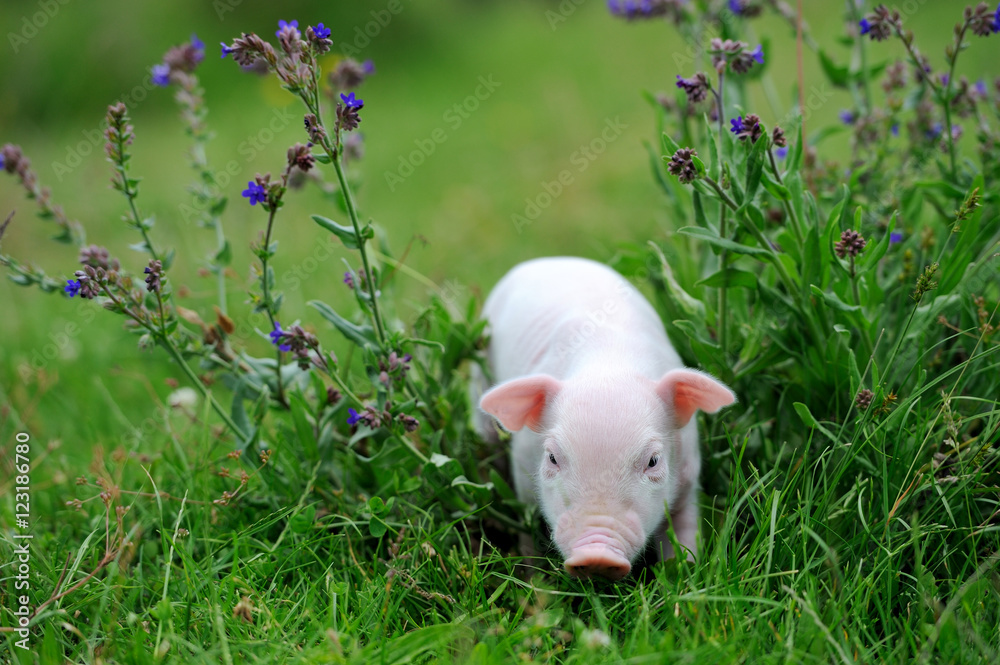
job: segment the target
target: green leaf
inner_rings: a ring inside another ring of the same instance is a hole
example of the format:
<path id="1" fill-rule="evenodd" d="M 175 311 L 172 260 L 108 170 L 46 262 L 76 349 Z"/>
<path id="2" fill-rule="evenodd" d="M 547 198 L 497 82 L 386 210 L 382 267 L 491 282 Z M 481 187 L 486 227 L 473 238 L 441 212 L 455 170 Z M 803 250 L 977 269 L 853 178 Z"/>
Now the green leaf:
<path id="1" fill-rule="evenodd" d="M 164 598 L 157 603 L 155 611 L 155 615 L 160 622 L 167 622 L 172 616 L 172 604 L 168 599 Z"/>
<path id="2" fill-rule="evenodd" d="M 694 286 L 707 286 L 712 288 L 735 287 L 740 287 L 752 290 L 756 290 L 757 286 L 757 276 L 751 272 L 740 270 L 733 268 L 726 268 L 715 273 L 697 282 Z"/>
<path id="3" fill-rule="evenodd" d="M 318 224 L 338 237 L 348 249 L 357 250 L 359 247 L 358 237 L 354 232 L 353 228 L 341 225 L 325 217 L 318 215 L 311 215 L 312 219 Z M 362 238 L 373 237 L 373 231 L 371 236 L 367 235 L 366 231 L 372 227 L 368 226 L 362 232 Z"/>
<path id="4" fill-rule="evenodd" d="M 374 515 L 369 521 L 369 529 L 370 533 L 373 537 L 380 538 L 387 532 L 388 528 L 387 524 L 379 518 Z"/>
<path id="5" fill-rule="evenodd" d="M 781 201 L 787 201 L 791 199 L 791 194 L 786 186 L 777 182 L 772 174 L 765 170 L 762 176 L 762 183 L 764 187 L 772 196 Z"/>
<path id="6" fill-rule="evenodd" d="M 687 336 L 697 341 L 706 346 L 716 349 L 718 348 L 718 343 L 711 339 L 706 330 L 699 330 L 691 321 L 685 320 L 675 320 L 671 323 Z"/>
<path id="7" fill-rule="evenodd" d="M 723 249 L 737 253 L 749 255 L 766 255 L 769 253 L 764 249 L 744 245 L 728 239 L 722 238 L 711 231 L 711 230 L 698 227 L 683 227 L 677 231 L 682 234 L 698 238 Z"/>
<path id="8" fill-rule="evenodd" d="M 914 183 L 916 187 L 923 189 L 940 191 L 943 194 L 957 200 L 964 200 L 966 193 L 963 189 L 948 182 L 941 180 L 922 180 Z"/>
<path id="9" fill-rule="evenodd" d="M 818 53 L 822 69 L 834 87 L 847 88 L 850 78 L 849 70 L 847 66 L 838 66 L 833 61 L 821 48 Z"/>
<path id="10" fill-rule="evenodd" d="M 309 505 L 299 512 L 293 515 L 289 521 L 289 527 L 295 533 L 306 533 L 312 529 L 315 523 L 316 510 L 315 505 Z"/>
<path id="11" fill-rule="evenodd" d="M 311 307 L 315 308 L 322 316 L 330 322 L 349 340 L 360 347 L 378 347 L 374 331 L 370 325 L 359 325 L 352 323 L 338 314 L 327 304 L 318 300 L 314 300 L 307 303 Z"/>
<path id="12" fill-rule="evenodd" d="M 703 197 L 697 190 L 692 193 L 693 206 L 695 221 L 701 227 L 708 228 L 708 224 L 703 205 Z"/>
<path id="13" fill-rule="evenodd" d="M 858 265 L 861 270 L 866 270 L 874 268 L 887 251 L 889 247 L 892 233 L 894 229 L 896 221 L 896 212 L 894 211 L 890 220 L 887 228 L 881 240 L 873 246 L 870 241 L 866 246 L 866 250 L 861 256 Z"/>
<path id="14" fill-rule="evenodd" d="M 703 323 L 705 319 L 705 306 L 701 301 L 694 298 L 684 290 L 676 280 L 669 264 L 659 247 L 651 242 L 653 250 L 659 261 L 666 292 L 671 300 L 684 315 Z"/>
<path id="15" fill-rule="evenodd" d="M 821 282 L 823 271 L 823 260 L 817 226 L 813 225 L 809 225 L 806 237 L 804 241 L 803 282 L 813 284 L 811 283 Z"/>
<path id="16" fill-rule="evenodd" d="M 642 141 L 646 148 L 650 158 L 650 166 L 657 183 L 668 197 L 674 199 L 674 194 L 666 178 L 665 173 L 661 164 L 661 157 L 655 153 L 655 149 L 649 141 Z"/>
<path id="17" fill-rule="evenodd" d="M 209 212 L 212 217 L 220 217 L 224 211 L 227 206 L 228 201 L 227 197 L 221 197 L 209 208 Z"/>
<path id="18" fill-rule="evenodd" d="M 225 240 L 223 247 L 213 256 L 213 262 L 217 265 L 222 266 L 226 266 L 230 264 L 232 257 L 232 249 L 228 240 Z"/>
<path id="19" fill-rule="evenodd" d="M 820 424 L 811 413 L 807 405 L 800 402 L 794 402 L 793 407 L 799 416 L 807 427 L 815 428 L 834 443 L 839 443 L 837 436 Z"/>
<path id="20" fill-rule="evenodd" d="M 711 178 L 717 181 L 719 180 L 720 166 L 718 148 L 714 132 L 708 131 L 706 132 L 709 142 L 710 156 L 710 165 L 708 173 Z M 707 114 L 703 114 L 705 127 L 713 127 L 708 117 Z"/>
<path id="21" fill-rule="evenodd" d="M 240 380 L 234 391 L 230 416 L 234 424 L 241 430 L 239 434 L 244 438 L 241 448 L 248 442 L 253 429 L 248 417 L 243 401 L 246 386 L 245 381 Z"/>
<path id="22" fill-rule="evenodd" d="M 860 311 L 860 307 L 844 303 L 839 297 L 834 294 L 830 293 L 824 291 L 814 284 L 810 284 L 810 288 L 812 293 L 823 300 L 829 306 L 833 309 L 846 312 L 855 312 Z"/>
<path id="23" fill-rule="evenodd" d="M 516 495 L 509 485 L 496 470 L 491 468 L 489 472 L 489 478 L 494 487 L 501 498 L 508 501 L 516 501 Z"/>
<path id="24" fill-rule="evenodd" d="M 289 405 L 297 439 L 302 443 L 303 450 L 309 460 L 316 460 L 318 456 L 318 446 L 313 429 L 309 421 L 309 404 L 305 397 L 299 392 L 294 392 L 289 395 Z"/>
<path id="25" fill-rule="evenodd" d="M 667 132 L 663 132 L 661 136 L 661 144 L 663 148 L 665 157 L 673 156 L 672 155 L 681 148 Z"/>
<path id="26" fill-rule="evenodd" d="M 325 153 L 315 153 L 311 156 L 313 156 L 316 162 L 323 164 L 331 164 L 332 162 L 330 156 Z"/>
<path id="27" fill-rule="evenodd" d="M 457 487 L 462 486 L 474 488 L 481 491 L 492 492 L 494 488 L 493 484 L 491 482 L 483 483 L 477 483 L 470 480 L 463 475 L 461 475 L 453 479 L 450 487 Z"/>
<path id="28" fill-rule="evenodd" d="M 386 506 L 383 500 L 377 496 L 369 498 L 368 505 L 373 514 L 378 515 L 383 514 L 386 510 Z"/>
<path id="29" fill-rule="evenodd" d="M 749 154 L 746 169 L 747 167 L 745 201 L 749 202 L 753 201 L 760 184 L 764 165 L 765 156 L 768 140 L 766 137 L 761 137 L 752 147 Z"/>

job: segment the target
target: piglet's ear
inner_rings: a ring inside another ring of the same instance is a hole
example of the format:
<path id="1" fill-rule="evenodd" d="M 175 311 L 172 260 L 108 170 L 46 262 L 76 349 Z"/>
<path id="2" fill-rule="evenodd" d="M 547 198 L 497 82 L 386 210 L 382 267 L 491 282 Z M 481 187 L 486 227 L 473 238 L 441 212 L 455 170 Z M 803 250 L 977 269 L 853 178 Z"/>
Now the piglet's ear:
<path id="1" fill-rule="evenodd" d="M 495 417 L 505 429 L 512 432 L 521 430 L 525 425 L 538 432 L 543 411 L 561 389 L 561 382 L 548 375 L 540 374 L 508 381 L 493 388 L 484 394 L 480 402 L 480 408 Z"/>
<path id="2" fill-rule="evenodd" d="M 656 385 L 656 392 L 668 407 L 672 407 L 677 427 L 684 427 L 699 409 L 707 413 L 714 413 L 736 401 L 736 396 L 730 389 L 709 375 L 694 370 L 678 369 L 666 373 Z"/>

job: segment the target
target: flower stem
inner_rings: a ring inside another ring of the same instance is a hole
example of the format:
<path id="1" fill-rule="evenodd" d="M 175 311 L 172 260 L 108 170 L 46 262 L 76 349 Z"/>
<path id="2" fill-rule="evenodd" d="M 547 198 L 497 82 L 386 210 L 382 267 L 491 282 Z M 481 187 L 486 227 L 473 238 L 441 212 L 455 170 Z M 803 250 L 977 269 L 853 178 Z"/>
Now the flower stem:
<path id="1" fill-rule="evenodd" d="M 855 303 L 858 307 L 862 307 L 862 303 L 858 286 L 857 279 L 855 257 L 850 255 L 849 275 L 850 273 L 852 293 Z M 862 334 L 861 337 L 865 347 L 865 351 L 869 358 L 873 358 L 874 353 L 874 349 L 868 334 Z"/>
<path id="2" fill-rule="evenodd" d="M 136 206 L 135 202 L 138 192 L 131 189 L 125 163 L 126 147 L 127 144 L 123 133 L 119 133 L 116 140 L 117 146 L 118 158 L 115 162 L 115 167 L 121 178 L 122 192 L 127 198 L 133 219 L 136 227 L 140 232 L 148 250 L 153 259 L 158 260 L 159 257 L 148 235 Z"/>
<path id="3" fill-rule="evenodd" d="M 725 272 L 728 260 L 728 251 L 724 249 L 719 254 L 719 268 L 723 276 L 723 283 L 719 291 L 719 327 L 720 343 L 724 359 L 728 346 L 728 280 Z M 721 168 L 723 163 L 722 154 L 722 142 L 725 138 L 724 127 L 724 100 L 723 93 L 724 75 L 723 71 L 718 71 L 718 91 L 715 95 L 717 104 L 718 128 L 719 135 L 717 143 L 717 161 Z M 724 238 L 728 237 L 727 228 L 727 206 L 719 204 L 719 235 Z"/>
<path id="4" fill-rule="evenodd" d="M 738 213 L 742 223 L 747 228 L 757 241 L 761 248 L 767 252 L 771 264 L 775 269 L 780 280 L 790 294 L 797 294 L 802 308 L 802 315 L 808 325 L 816 343 L 822 343 L 824 337 L 812 317 L 806 315 L 809 304 L 807 295 L 800 289 L 796 289 L 795 283 L 779 256 L 763 233 L 746 213 L 739 214 L 741 209 L 722 189 L 720 185 L 709 176 L 703 176 L 703 180 L 713 188 L 725 204 Z"/>
<path id="5" fill-rule="evenodd" d="M 954 50 L 949 58 L 950 66 L 948 80 L 943 89 L 924 71 L 923 66 L 912 45 L 912 39 L 907 39 L 900 26 L 894 25 L 897 35 L 903 42 L 906 49 L 918 72 L 923 72 L 922 77 L 938 99 L 942 103 L 946 121 L 947 141 L 949 149 L 950 170 L 952 180 L 956 179 L 956 161 L 950 109 L 950 91 L 958 56 L 964 37 L 969 25 L 969 20 L 964 20 L 954 45 Z"/>
<path id="6" fill-rule="evenodd" d="M 364 269 L 367 276 L 366 283 L 369 291 L 372 313 L 380 343 L 384 347 L 386 342 L 384 327 L 376 295 L 375 277 L 371 270 L 366 248 L 366 242 L 361 233 L 359 220 L 352 192 L 347 182 L 342 165 L 341 156 L 342 151 L 338 151 L 335 155 L 331 155 L 341 189 L 358 243 L 359 252 L 361 256 Z"/>
<path id="7" fill-rule="evenodd" d="M 308 110 L 315 115 L 320 126 L 324 131 L 320 144 L 334 166 L 340 187 L 356 238 L 364 270 L 367 277 L 365 281 L 369 292 L 371 307 L 371 313 L 380 345 L 384 348 L 386 343 L 384 326 L 376 294 L 376 288 L 374 276 L 371 270 L 366 245 L 366 239 L 362 236 L 360 223 L 357 210 L 352 191 L 346 179 L 341 159 L 342 151 L 339 145 L 335 148 L 332 144 L 323 122 L 317 92 L 315 97 L 311 99 L 304 94 L 300 95 Z M 314 73 L 314 88 L 316 87 Z"/>
<path id="8" fill-rule="evenodd" d="M 276 214 L 278 201 L 269 202 L 269 216 L 265 234 L 264 245 L 261 250 L 262 276 L 262 287 L 265 311 L 274 330 L 277 326 L 277 322 L 274 310 L 274 305 L 270 294 L 268 268 L 268 259 L 270 255 L 270 242 Z M 288 405 L 285 397 L 281 372 L 283 356 L 279 342 L 276 352 L 277 357 L 276 374 L 276 380 L 278 391 L 278 401 L 283 405 Z M 287 184 L 288 177 L 291 169 L 291 163 L 284 172 L 282 183 L 284 188 Z"/>
<path id="9" fill-rule="evenodd" d="M 872 109 L 871 102 L 871 97 L 869 71 L 867 63 L 867 46 L 863 36 L 859 36 L 857 41 L 859 57 L 861 66 L 860 73 L 862 80 L 861 91 L 864 104 L 863 115 L 870 115 Z M 852 24 L 857 27 L 860 22 L 857 3 L 853 0 L 847 0 L 848 11 L 850 12 Z"/>
<path id="10" fill-rule="evenodd" d="M 217 295 L 219 303 L 220 312 L 224 315 L 228 315 L 227 306 L 227 292 L 225 278 L 225 266 L 213 262 L 216 271 L 217 285 Z M 218 250 L 221 254 L 225 248 L 226 240 L 220 216 L 212 216 L 211 222 L 215 228 Z"/>
<path id="11" fill-rule="evenodd" d="M 800 247 L 804 247 L 804 240 L 800 222 L 794 208 L 789 200 L 783 200 L 782 203 L 789 217 L 792 221 L 792 228 Z M 772 170 L 778 183 L 783 186 L 783 180 L 774 157 L 772 147 L 768 146 L 767 152 Z"/>
<path id="12" fill-rule="evenodd" d="M 243 432 L 232 420 L 217 401 L 213 397 L 211 392 L 197 376 L 181 355 L 174 345 L 166 338 L 161 337 L 157 334 L 160 342 L 166 349 L 192 382 L 198 389 L 213 409 L 231 431 L 241 439 L 249 435 L 249 432 Z M 248 444 L 249 438 L 241 443 Z"/>
<path id="13" fill-rule="evenodd" d="M 963 24 L 956 39 L 953 53 L 950 58 L 951 59 L 948 79 L 946 84 L 942 93 L 943 97 L 942 102 L 945 115 L 946 127 L 947 134 L 946 138 L 949 150 L 950 169 L 952 182 L 955 182 L 957 177 L 956 164 L 956 156 L 952 129 L 951 108 L 951 91 L 958 57 L 965 34 L 969 25 L 968 18 Z"/>
<path id="14" fill-rule="evenodd" d="M 131 311 L 114 295 L 106 285 L 101 285 L 104 292 L 118 307 L 120 311 L 148 330 L 153 337 L 164 347 L 204 397 L 230 430 L 241 439 L 249 433 L 245 433 L 237 426 L 214 398 L 208 388 L 197 376 L 165 333 Z M 162 302 L 161 304 L 161 320 L 162 316 Z"/>

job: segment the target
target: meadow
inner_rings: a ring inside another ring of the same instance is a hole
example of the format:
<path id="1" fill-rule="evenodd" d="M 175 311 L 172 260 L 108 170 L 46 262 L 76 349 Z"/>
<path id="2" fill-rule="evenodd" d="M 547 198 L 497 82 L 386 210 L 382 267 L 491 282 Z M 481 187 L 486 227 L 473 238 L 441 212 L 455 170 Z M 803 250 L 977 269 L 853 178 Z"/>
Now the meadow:
<path id="1" fill-rule="evenodd" d="M 995 64 L 1000 8 L 914 0 L 882 15 L 871 3 L 806 3 L 800 91 L 794 8 L 778 2 L 384 1 L 338 5 L 185 0 L 173 3 L 5 2 L 0 13 L 8 32 L 0 67 L 0 219 L 14 213 L 0 235 L 0 442 L 0 643 L 3 662 L 684 662 L 979 663 L 1000 661 L 1000 204 L 1000 75 Z M 489 340 L 477 313 L 492 284 L 519 261 L 546 255 L 580 255 L 610 264 L 654 302 L 686 364 L 711 372 L 736 390 L 739 404 L 702 420 L 701 551 L 694 563 L 646 559 L 621 583 L 570 579 L 557 555 L 522 561 L 517 534 L 541 531 L 541 515 L 516 501 L 506 471 L 506 447 L 483 441 L 472 429 L 467 377 Z M 375 66 L 331 94 L 238 66 L 240 33 L 255 32 L 281 53 L 278 21 L 298 20 L 309 67 L 342 72 L 344 55 Z M 67 217 L 24 195 L 29 167 Z M 364 99 L 357 130 L 344 123 L 352 108 L 342 89 Z M 303 116 L 321 103 L 323 130 L 303 128 Z"/>

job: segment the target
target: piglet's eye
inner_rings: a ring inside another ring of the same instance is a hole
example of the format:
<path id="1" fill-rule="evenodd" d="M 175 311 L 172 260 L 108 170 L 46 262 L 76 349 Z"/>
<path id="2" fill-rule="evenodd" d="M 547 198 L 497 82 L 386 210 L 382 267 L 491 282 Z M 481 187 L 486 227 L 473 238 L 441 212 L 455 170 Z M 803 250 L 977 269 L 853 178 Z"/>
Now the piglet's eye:
<path id="1" fill-rule="evenodd" d="M 659 455 L 655 455 L 650 458 L 648 465 L 648 468 L 653 468 L 657 466 L 659 461 Z"/>
<path id="2" fill-rule="evenodd" d="M 557 465 L 557 462 L 555 457 L 554 454 L 550 453 L 548 457 L 549 461 L 552 465 Z"/>

